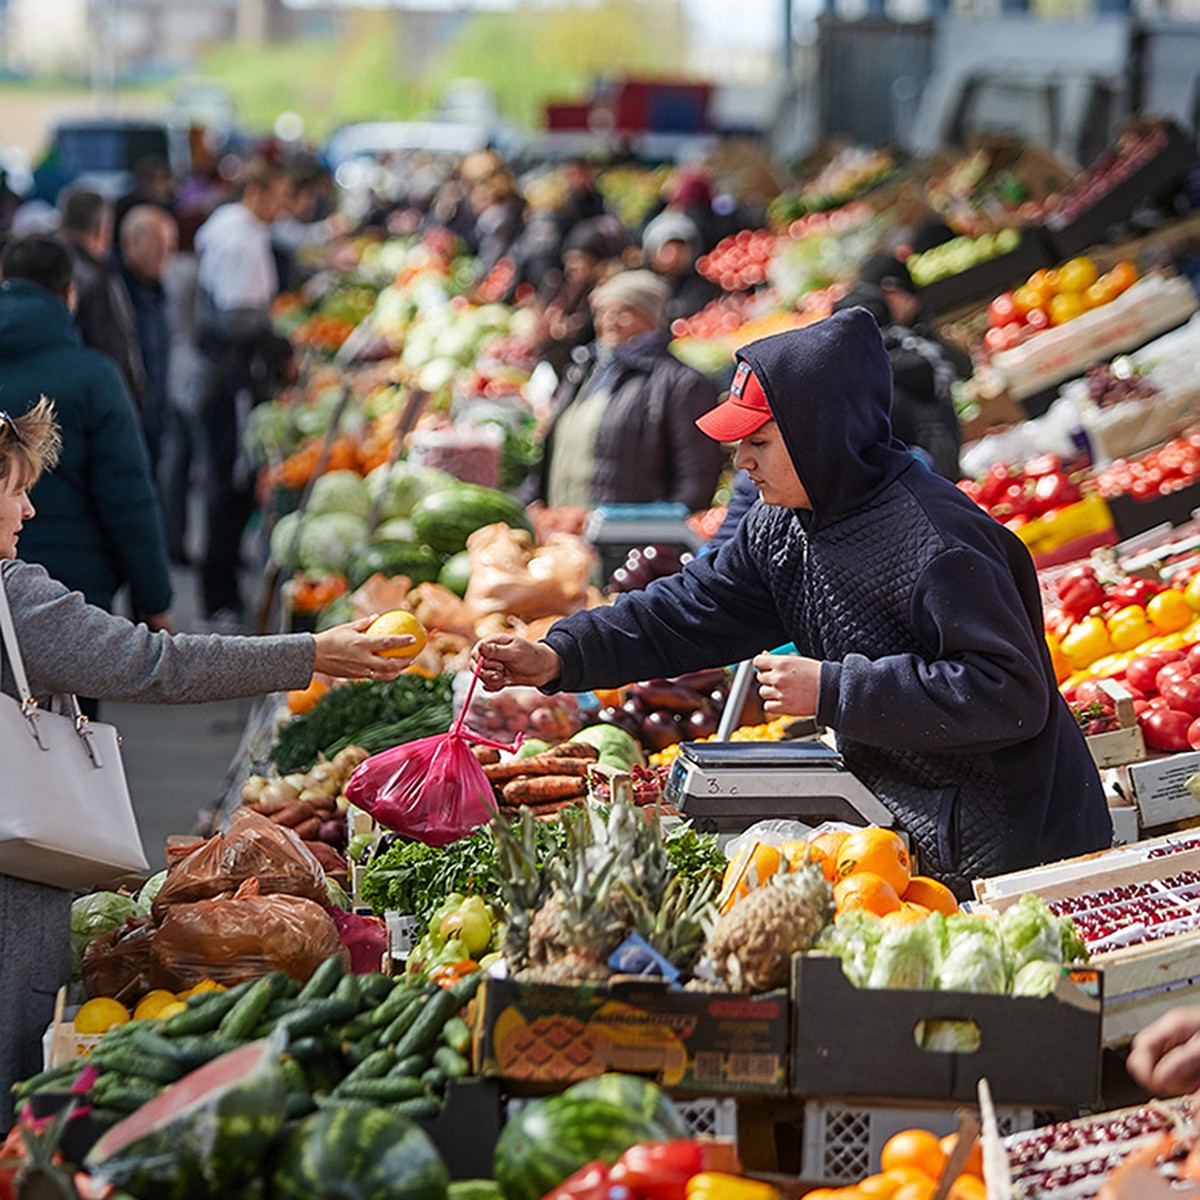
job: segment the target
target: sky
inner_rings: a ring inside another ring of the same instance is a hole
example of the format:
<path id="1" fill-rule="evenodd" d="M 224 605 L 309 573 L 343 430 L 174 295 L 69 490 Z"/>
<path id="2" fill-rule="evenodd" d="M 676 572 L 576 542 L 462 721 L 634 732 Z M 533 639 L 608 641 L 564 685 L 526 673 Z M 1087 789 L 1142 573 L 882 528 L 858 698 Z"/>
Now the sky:
<path id="1" fill-rule="evenodd" d="M 779 45 L 784 6 L 783 0 L 684 0 L 684 8 L 706 41 L 734 46 L 740 49 L 768 49 Z"/>

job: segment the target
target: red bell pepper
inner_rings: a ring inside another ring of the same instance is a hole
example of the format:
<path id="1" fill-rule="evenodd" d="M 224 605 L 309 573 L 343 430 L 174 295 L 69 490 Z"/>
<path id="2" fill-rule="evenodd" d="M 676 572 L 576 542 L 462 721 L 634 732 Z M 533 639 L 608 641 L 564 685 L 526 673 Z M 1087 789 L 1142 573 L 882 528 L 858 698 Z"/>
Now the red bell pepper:
<path id="1" fill-rule="evenodd" d="M 1111 599 L 1120 601 L 1121 606 L 1132 605 L 1143 607 L 1162 589 L 1162 586 L 1141 578 L 1130 576 L 1109 593 Z"/>
<path id="2" fill-rule="evenodd" d="M 1079 502 L 1082 498 L 1078 487 L 1063 473 L 1057 471 L 1040 476 L 1036 481 L 1033 491 L 1033 497 L 1030 502 L 1035 511 L 1040 515 Z"/>
<path id="3" fill-rule="evenodd" d="M 1076 618 L 1080 618 L 1093 608 L 1103 604 L 1106 597 L 1103 589 L 1090 566 L 1080 565 L 1067 572 L 1057 583 L 1056 590 L 1061 606 L 1065 612 Z"/>
<path id="4" fill-rule="evenodd" d="M 1062 473 L 1062 461 L 1059 456 L 1052 454 L 1041 454 L 1027 461 L 1022 468 L 1025 475 L 1031 478 L 1039 478 Z"/>
<path id="5" fill-rule="evenodd" d="M 690 1139 L 675 1139 L 669 1141 L 639 1144 L 626 1151 L 613 1167 L 610 1176 L 611 1183 L 627 1185 L 640 1200 L 686 1200 L 687 1183 L 694 1176 L 718 1165 L 712 1156 L 726 1153 L 723 1149 Z"/>
<path id="6" fill-rule="evenodd" d="M 984 478 L 980 481 L 978 501 L 988 507 L 997 502 L 1013 482 L 1013 478 L 1005 466 L 997 465 L 989 469 Z"/>
<path id="7" fill-rule="evenodd" d="M 609 1167 L 603 1160 L 595 1160 L 582 1167 L 545 1195 L 544 1200 L 607 1200 L 611 1184 Z"/>

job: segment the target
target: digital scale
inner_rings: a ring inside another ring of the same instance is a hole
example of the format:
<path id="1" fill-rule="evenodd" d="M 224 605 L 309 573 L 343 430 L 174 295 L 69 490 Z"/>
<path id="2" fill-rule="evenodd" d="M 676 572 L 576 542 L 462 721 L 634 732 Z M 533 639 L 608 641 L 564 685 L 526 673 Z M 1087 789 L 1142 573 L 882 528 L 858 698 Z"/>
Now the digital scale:
<path id="1" fill-rule="evenodd" d="M 682 812 L 704 831 L 733 835 L 762 819 L 792 819 L 814 827 L 826 821 L 840 821 L 856 825 L 893 826 L 892 813 L 845 767 L 841 754 L 818 740 L 775 742 L 695 742 L 682 744 L 664 788 L 664 799 Z"/>

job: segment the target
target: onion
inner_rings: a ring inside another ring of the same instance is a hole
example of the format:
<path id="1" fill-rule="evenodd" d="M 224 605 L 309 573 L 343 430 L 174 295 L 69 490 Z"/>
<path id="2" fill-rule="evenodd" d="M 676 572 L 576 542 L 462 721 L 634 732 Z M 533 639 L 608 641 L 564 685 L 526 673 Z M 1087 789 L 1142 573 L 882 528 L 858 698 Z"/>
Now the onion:
<path id="1" fill-rule="evenodd" d="M 241 790 L 241 794 L 243 802 L 254 805 L 260 802 L 264 790 L 267 786 L 269 781 L 264 777 L 259 775 L 251 775 L 244 782 Z"/>
<path id="2" fill-rule="evenodd" d="M 345 839 L 346 825 L 344 820 L 330 819 L 321 822 L 320 829 L 318 835 L 319 840 L 335 847 L 342 845 Z"/>
<path id="3" fill-rule="evenodd" d="M 298 800 L 300 795 L 300 789 L 284 780 L 273 780 L 266 783 L 259 796 L 259 802 L 289 804 Z"/>

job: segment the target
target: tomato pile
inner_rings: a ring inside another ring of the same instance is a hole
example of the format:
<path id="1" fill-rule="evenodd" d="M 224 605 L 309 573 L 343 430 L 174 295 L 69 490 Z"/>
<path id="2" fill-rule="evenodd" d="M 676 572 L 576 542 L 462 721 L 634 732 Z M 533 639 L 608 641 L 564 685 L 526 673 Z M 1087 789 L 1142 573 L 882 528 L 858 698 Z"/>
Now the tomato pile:
<path id="1" fill-rule="evenodd" d="M 1032 459 L 1021 468 L 999 465 L 994 466 L 979 480 L 961 480 L 957 486 L 996 519 L 1012 528 L 1082 500 L 1081 492 L 1064 471 L 1062 461 L 1058 456 L 1046 454 Z"/>
<path id="2" fill-rule="evenodd" d="M 778 239 L 771 230 L 741 230 L 722 239 L 709 254 L 701 256 L 696 263 L 696 269 L 700 274 L 719 285 L 724 291 L 733 292 L 760 285 L 766 281 L 769 264 L 774 254 Z"/>
<path id="3" fill-rule="evenodd" d="M 714 299 L 692 317 L 674 319 L 671 325 L 671 333 L 674 338 L 691 337 L 703 339 L 719 338 L 737 330 L 753 317 L 753 299 L 747 294 L 732 294 Z"/>
<path id="4" fill-rule="evenodd" d="M 1189 437 L 1174 439 L 1162 447 L 1136 459 L 1116 459 L 1098 475 L 1098 490 L 1106 499 L 1130 494 L 1135 500 L 1145 500 L 1158 495 L 1166 495 L 1188 486 L 1200 478 L 1200 434 L 1194 434 Z"/>

